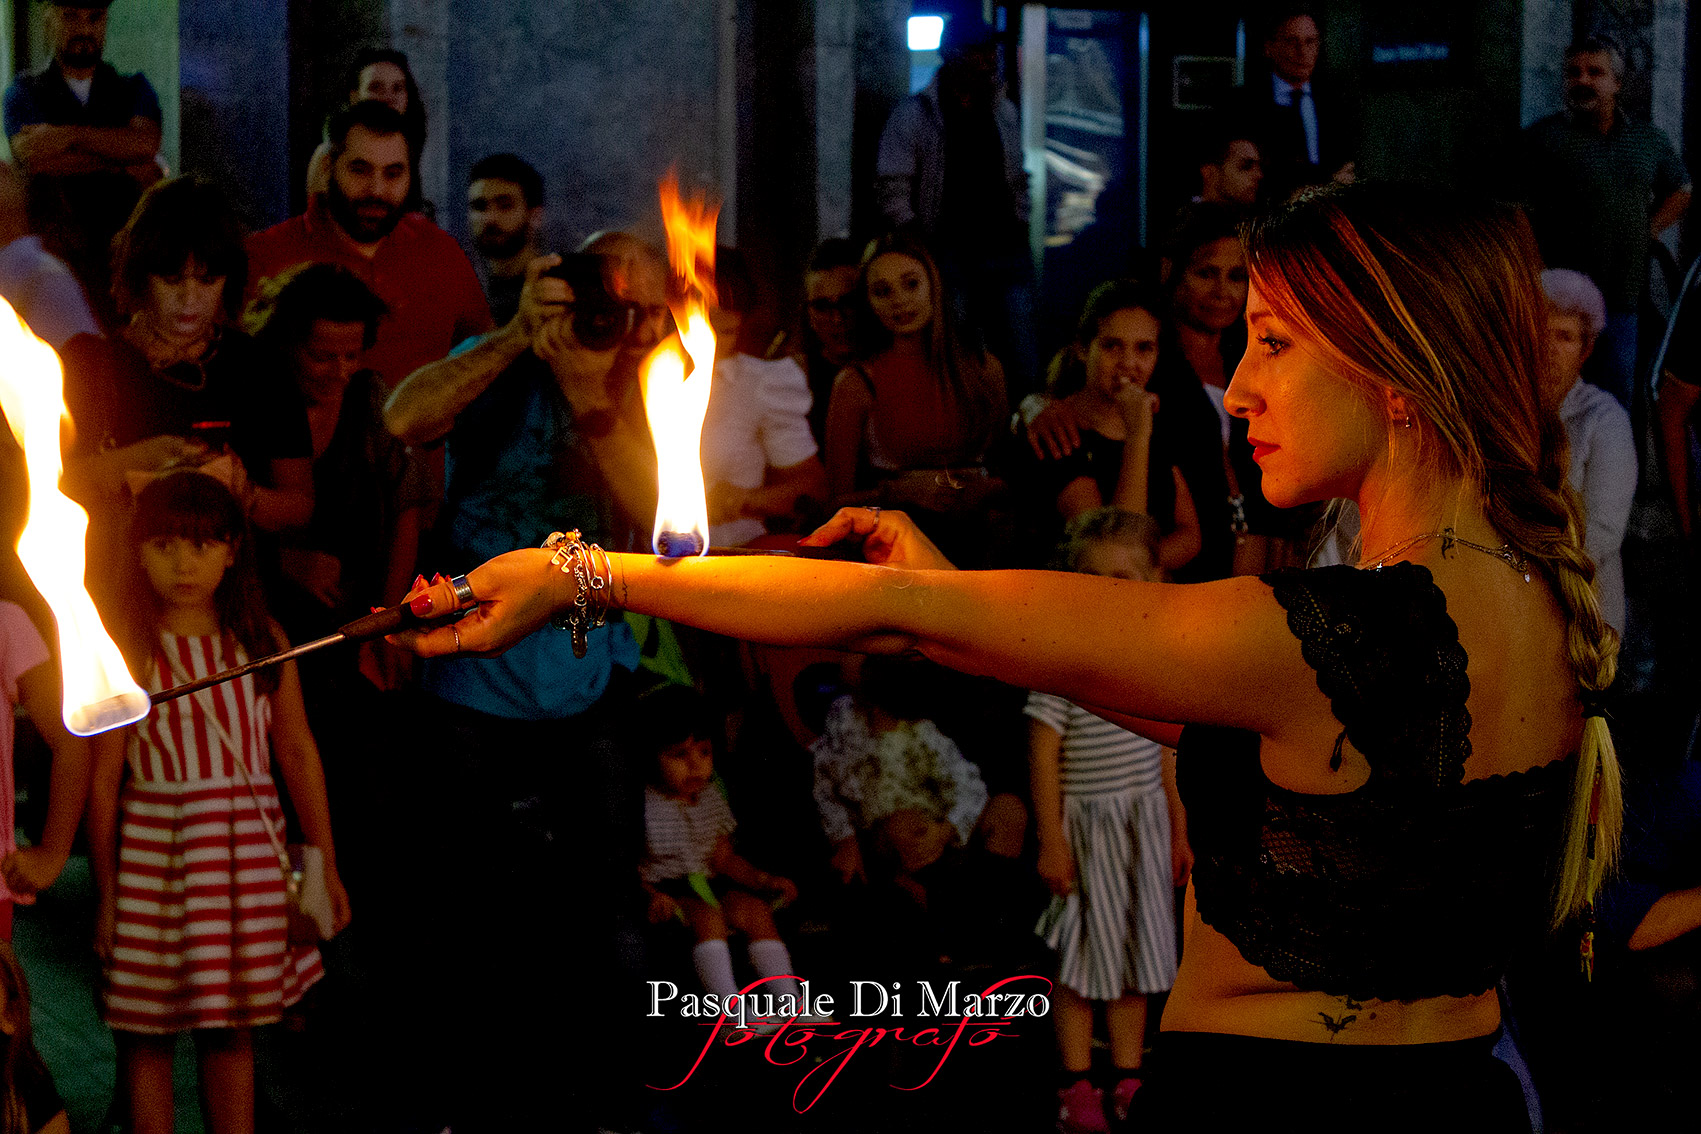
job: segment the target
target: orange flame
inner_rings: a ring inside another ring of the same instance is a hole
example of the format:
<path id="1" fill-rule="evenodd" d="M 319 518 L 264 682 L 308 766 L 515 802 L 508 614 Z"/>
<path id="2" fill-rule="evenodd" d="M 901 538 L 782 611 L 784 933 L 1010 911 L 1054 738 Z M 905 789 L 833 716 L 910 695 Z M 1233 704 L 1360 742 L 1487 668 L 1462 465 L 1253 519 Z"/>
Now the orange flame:
<path id="1" fill-rule="evenodd" d="M 715 225 L 719 207 L 710 205 L 700 191 L 688 200 L 681 198 L 676 174 L 671 170 L 660 184 L 660 201 L 677 298 L 670 302 L 680 333 L 657 346 L 641 367 L 642 394 L 658 462 L 658 499 L 653 535 L 653 550 L 663 556 L 706 555 L 709 545 L 708 512 L 700 458 L 701 428 L 709 401 L 716 344 L 708 313 L 714 302 Z"/>
<path id="2" fill-rule="evenodd" d="M 61 473 L 61 422 L 69 417 L 63 402 L 63 373 L 58 357 L 48 345 L 35 336 L 4 300 L 0 300 L 0 405 L 16 440 L 24 451 L 29 482 L 28 520 L 16 548 L 28 575 L 53 611 L 59 634 L 64 724 L 73 734 L 85 736 L 130 724 L 147 715 L 150 701 L 128 672 L 121 654 L 104 627 L 90 597 L 84 589 L 86 513 L 58 490 Z"/>

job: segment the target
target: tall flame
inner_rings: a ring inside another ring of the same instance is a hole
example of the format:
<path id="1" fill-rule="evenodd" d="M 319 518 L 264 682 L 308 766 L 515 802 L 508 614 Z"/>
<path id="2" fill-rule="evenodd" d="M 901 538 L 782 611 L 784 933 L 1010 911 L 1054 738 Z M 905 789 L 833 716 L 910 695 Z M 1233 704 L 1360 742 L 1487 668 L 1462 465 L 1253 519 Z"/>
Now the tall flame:
<path id="1" fill-rule="evenodd" d="M 660 184 L 660 201 L 674 282 L 670 304 L 680 333 L 660 344 L 645 361 L 641 370 L 642 395 L 658 461 L 658 497 L 652 545 L 658 555 L 676 557 L 707 554 L 709 546 L 708 512 L 700 458 L 701 429 L 709 401 L 716 340 L 707 314 L 715 299 L 713 277 L 718 207 L 710 205 L 700 191 L 688 200 L 681 198 L 676 172 L 670 171 Z"/>
<path id="2" fill-rule="evenodd" d="M 28 329 L 9 304 L 0 298 L 0 404 L 15 439 L 24 450 L 29 482 L 28 520 L 16 548 L 27 573 L 54 613 L 59 635 L 64 725 L 74 734 L 87 736 L 138 721 L 149 711 L 150 701 L 131 676 L 119 650 L 105 629 L 84 587 L 86 512 L 60 492 L 62 420 L 69 418 L 63 400 L 63 373 L 56 353 Z"/>

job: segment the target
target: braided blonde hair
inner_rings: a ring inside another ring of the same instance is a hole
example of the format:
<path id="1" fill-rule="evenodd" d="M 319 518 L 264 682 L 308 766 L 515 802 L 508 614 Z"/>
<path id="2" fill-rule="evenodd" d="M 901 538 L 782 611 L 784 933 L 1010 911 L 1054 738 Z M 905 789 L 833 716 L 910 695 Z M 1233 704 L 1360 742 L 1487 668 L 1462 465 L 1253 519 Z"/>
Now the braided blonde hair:
<path id="1" fill-rule="evenodd" d="M 1568 458 L 1563 424 L 1538 392 L 1545 314 L 1538 254 L 1526 219 L 1515 209 L 1471 202 L 1429 186 L 1360 185 L 1309 191 L 1268 217 L 1253 221 L 1245 231 L 1250 275 L 1276 315 L 1305 332 L 1337 371 L 1370 392 L 1401 394 L 1414 421 L 1420 462 L 1473 487 L 1492 527 L 1546 579 L 1565 616 L 1567 657 L 1581 695 L 1593 702 L 1616 674 L 1618 635 L 1603 621 L 1593 584 L 1595 568 L 1583 545 L 1580 501 L 1567 482 Z M 1585 718 L 1552 917 L 1556 927 L 1587 907 L 1616 856 L 1623 816 L 1619 764 L 1603 717 Z M 1599 772 L 1599 820 L 1591 841 L 1591 805 Z"/>

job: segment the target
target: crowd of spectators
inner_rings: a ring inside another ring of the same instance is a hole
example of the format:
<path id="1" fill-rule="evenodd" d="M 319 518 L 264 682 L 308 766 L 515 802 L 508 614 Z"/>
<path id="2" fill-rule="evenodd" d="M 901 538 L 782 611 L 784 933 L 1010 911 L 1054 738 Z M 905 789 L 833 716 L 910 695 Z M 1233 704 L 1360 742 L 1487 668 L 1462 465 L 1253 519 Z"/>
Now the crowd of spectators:
<path id="1" fill-rule="evenodd" d="M 380 642 L 302 662 L 299 695 L 323 761 L 330 816 L 294 780 L 301 739 L 280 740 L 292 829 L 318 829 L 354 921 L 324 952 L 324 981 L 251 1021 L 288 1020 L 324 1045 L 307 1063 L 261 1061 L 261 1078 L 313 1066 L 355 1110 L 305 1120 L 308 1129 L 555 1129 L 564 1106 L 612 1128 L 720 1128 L 717 1100 L 643 1089 L 643 981 L 663 979 L 727 993 L 756 978 L 1055 974 L 1060 1077 L 1042 1081 L 1040 1120 L 1077 1134 L 1116 1124 L 1137 1087 L 1148 1005 L 1174 976 L 1176 891 L 1190 860 L 1169 752 L 1072 705 L 912 661 L 755 647 L 631 617 L 591 631 L 583 647 L 545 630 L 498 658 L 451 657 L 420 664 Z M 63 357 L 70 419 L 65 485 L 91 514 L 89 590 L 120 621 L 126 588 L 104 547 L 241 544 L 284 641 L 305 641 L 402 596 L 418 573 L 453 572 L 573 528 L 613 550 L 648 547 L 657 487 L 637 368 L 673 329 L 666 255 L 626 232 L 599 232 L 566 257 L 543 250 L 544 178 L 520 155 L 490 154 L 465 172 L 471 257 L 435 223 L 416 176 L 427 124 L 406 56 L 386 48 L 361 52 L 308 171 L 303 215 L 246 235 L 221 188 L 164 169 L 154 90 L 102 61 L 104 8 L 51 7 L 54 61 L 7 91 L 4 122 L 17 164 L 0 166 L 0 292 Z M 1358 123 L 1321 72 L 1318 20 L 1298 9 L 1269 21 L 1262 71 L 1217 112 L 1198 153 L 1198 187 L 1136 271 L 1091 290 L 1069 342 L 1038 343 L 1021 143 L 991 30 L 953 20 L 936 80 L 895 112 L 880 142 L 875 193 L 887 227 L 815 249 L 787 332 L 751 343 L 759 280 L 735 248 L 718 251 L 715 376 L 701 450 L 714 543 L 786 547 L 839 506 L 903 508 L 959 567 L 1043 566 L 1186 583 L 1354 558 L 1351 515 L 1270 507 L 1246 429 L 1223 400 L 1248 340 L 1241 218 L 1309 187 L 1354 179 Z M 1661 368 L 1639 346 L 1649 243 L 1685 214 L 1690 179 L 1665 136 L 1617 108 L 1623 53 L 1593 37 L 1566 52 L 1566 110 L 1526 130 L 1523 199 L 1548 261 L 1550 363 L 1543 387 L 1563 415 L 1606 619 L 1633 643 L 1639 608 L 1624 550 L 1634 502 L 1669 493 L 1679 529 L 1692 533 L 1701 298 L 1682 308 Z M 1657 975 L 1696 969 L 1693 835 L 1649 827 L 1613 913 L 1621 1014 L 1668 1023 L 1679 1005 Z M 95 752 L 48 717 L 44 651 L 17 609 L 0 605 L 0 677 L 53 749 L 53 812 L 33 854 L 14 849 L 6 810 L 3 909 L 49 885 L 66 859 Z M 1598 1120 L 1562 1044 L 1537 1034 L 1526 1044 L 1537 1090 L 1567 1130 Z M 240 518 L 235 530 L 157 515 L 136 531 L 136 501 L 182 477 L 210 478 Z M 231 1086 L 232 1046 L 209 1045 L 202 1060 L 213 1129 L 251 1129 L 254 1087 Z M 158 1129 L 147 1044 L 131 1040 L 112 1114 L 133 1130 Z M 1534 977 L 1509 1000 L 1528 1038 L 1571 992 Z M 563 1037 L 594 1020 L 603 1035 L 562 1084 Z M 379 1051 L 332 1037 L 315 1018 L 381 1024 Z M 1110 1066 L 1094 1070 L 1094 1004 L 1103 1004 Z M 608 380 L 586 384 L 585 355 L 618 352 Z M 3 597 L 41 613 L 13 571 Z M 107 1000 L 114 1029 L 148 1030 Z M 9 729 L 0 798 L 12 804 Z M 247 1017 L 187 1024 L 246 1031 Z"/>

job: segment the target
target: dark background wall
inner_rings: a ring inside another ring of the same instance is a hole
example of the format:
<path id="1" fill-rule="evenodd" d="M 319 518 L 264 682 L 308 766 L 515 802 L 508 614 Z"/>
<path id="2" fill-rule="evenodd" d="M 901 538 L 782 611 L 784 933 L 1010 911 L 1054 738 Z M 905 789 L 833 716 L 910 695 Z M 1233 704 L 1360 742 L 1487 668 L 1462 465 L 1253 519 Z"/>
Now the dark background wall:
<path id="1" fill-rule="evenodd" d="M 755 267 L 761 291 L 759 309 L 767 314 L 748 329 L 747 344 L 758 348 L 773 335 L 782 313 L 797 309 L 801 297 L 795 270 L 786 270 L 808 256 L 820 221 L 817 208 L 818 158 L 814 120 L 816 77 L 816 5 L 784 0 L 744 0 L 740 4 L 738 64 L 738 155 L 739 213 L 736 233 L 725 233 Z"/>
<path id="2" fill-rule="evenodd" d="M 249 225 L 267 224 L 291 212 L 291 149 L 279 143 L 290 136 L 290 102 L 282 93 L 291 90 L 290 28 L 287 9 L 282 4 L 256 4 L 235 0 L 182 0 L 178 14 L 181 126 L 181 170 L 205 175 L 226 187 Z"/>
<path id="3" fill-rule="evenodd" d="M 115 12 L 110 55 L 124 67 L 145 67 L 167 102 L 181 88 L 180 138 L 168 125 L 167 158 L 228 185 L 251 224 L 271 224 L 303 207 L 303 173 L 326 113 L 345 96 L 348 64 L 361 45 L 394 43 L 414 52 L 432 116 L 424 182 L 446 230 L 464 238 L 464 171 L 483 154 L 510 149 L 532 160 L 544 174 L 550 197 L 548 244 L 565 248 L 599 227 L 632 226 L 658 239 L 655 180 L 675 161 L 685 182 L 718 191 L 732 200 L 722 240 L 740 245 L 753 260 L 775 312 L 795 312 L 803 260 L 821 235 L 866 234 L 877 224 L 870 190 L 880 129 L 910 86 L 904 28 L 912 0 L 271 0 L 125 0 Z M 1317 2 L 1325 32 L 1323 69 L 1361 108 L 1366 132 L 1359 163 L 1362 174 L 1470 179 L 1493 167 L 1524 120 L 1557 107 L 1557 65 L 1544 64 L 1573 29 L 1606 25 L 1629 47 L 1628 107 L 1641 117 L 1682 103 L 1681 46 L 1673 89 L 1671 0 L 1442 0 L 1400 5 L 1371 0 Z M 1248 64 L 1257 65 L 1263 4 L 1244 0 L 1149 2 L 1149 85 L 1126 87 L 1130 123 L 1144 100 L 1149 126 L 1147 228 L 1152 241 L 1192 186 L 1201 113 L 1172 106 L 1172 64 L 1177 55 L 1233 56 L 1237 23 L 1245 22 Z M 40 63 L 39 3 L 0 0 L 13 67 Z M 1398 39 L 1447 42 L 1452 54 L 1444 66 L 1375 65 L 1371 48 Z M 1096 4 L 1123 12 L 1128 28 L 1138 26 L 1137 5 Z M 1649 69 L 1663 58 L 1664 84 L 1648 82 Z M 1112 191 L 1135 195 L 1137 179 L 1128 177 Z M 938 9 L 945 1 L 915 0 L 915 9 Z M 1692 138 L 1699 124 L 1691 113 L 1682 131 Z M 1687 13 L 1691 42 L 1701 17 Z"/>
<path id="4" fill-rule="evenodd" d="M 660 237 L 655 184 L 675 161 L 684 185 L 714 186 L 721 140 L 717 132 L 718 63 L 714 4 L 677 0 L 640 3 L 488 4 L 478 0 L 452 0 L 451 9 L 449 161 L 451 194 L 464 190 L 465 169 L 489 152 L 513 151 L 532 162 L 544 176 L 550 200 L 548 242 L 562 248 L 599 229 L 632 227 L 653 238 Z M 445 202 L 439 220 L 451 233 L 465 236 L 464 200 Z"/>
<path id="5" fill-rule="evenodd" d="M 288 106 L 286 191 L 289 207 L 284 216 L 300 212 L 305 204 L 305 171 L 309 158 L 321 140 L 324 117 L 346 98 L 348 70 L 360 47 L 389 43 L 388 9 L 382 0 L 287 0 L 287 81 L 268 92 L 273 101 Z M 253 131 L 252 144 L 278 148 L 277 135 L 262 136 Z M 220 108 L 228 120 L 242 123 L 240 105 Z M 253 5 L 238 1 L 232 5 L 239 21 Z M 210 0 L 182 0 L 187 5 L 207 4 Z"/>
<path id="6" fill-rule="evenodd" d="M 1469 185 L 1497 167 L 1519 130 L 1520 0 L 1449 0 L 1409 6 L 1379 4 L 1374 0 L 1338 0 L 1330 6 L 1327 47 L 1347 87 L 1360 101 L 1364 123 L 1359 172 L 1378 178 L 1421 177 Z M 1438 64 L 1371 63 L 1376 45 L 1446 43 L 1451 57 Z"/>
<path id="7" fill-rule="evenodd" d="M 1416 176 L 1468 181 L 1494 166 L 1519 128 L 1522 0 L 1437 0 L 1417 5 L 1384 4 L 1378 0 L 1336 0 L 1318 5 L 1324 40 L 1319 72 L 1334 96 L 1358 103 L 1364 131 L 1357 166 L 1360 175 L 1388 178 Z M 1173 108 L 1172 67 L 1176 55 L 1233 56 L 1237 24 L 1245 23 L 1247 74 L 1256 75 L 1262 62 L 1260 39 L 1269 5 L 1202 0 L 1184 5 L 1152 5 L 1151 123 L 1152 215 L 1159 219 L 1197 189 L 1193 148 L 1208 112 Z M 1446 42 L 1451 56 L 1445 64 L 1376 64 L 1371 61 L 1375 44 Z"/>

